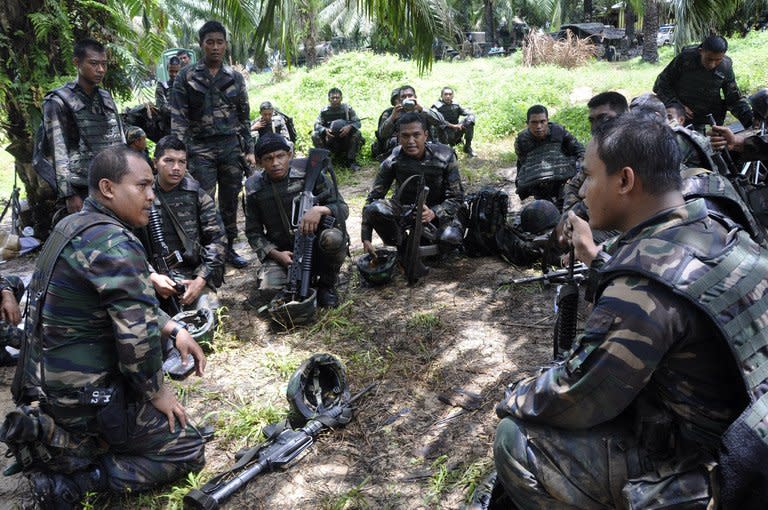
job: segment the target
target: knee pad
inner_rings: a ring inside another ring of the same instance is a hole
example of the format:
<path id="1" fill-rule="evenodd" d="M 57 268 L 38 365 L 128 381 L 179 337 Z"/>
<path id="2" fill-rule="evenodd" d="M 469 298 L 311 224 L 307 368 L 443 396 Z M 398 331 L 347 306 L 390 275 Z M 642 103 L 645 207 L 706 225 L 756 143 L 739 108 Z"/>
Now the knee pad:
<path id="1" fill-rule="evenodd" d="M 463 230 L 455 225 L 450 225 L 441 232 L 439 239 L 439 243 L 454 246 L 462 245 L 463 239 Z"/>
<path id="2" fill-rule="evenodd" d="M 344 234 L 340 229 L 333 227 L 335 228 L 327 228 L 321 232 L 318 238 L 318 244 L 320 251 L 326 254 L 333 254 L 344 250 L 346 242 Z"/>

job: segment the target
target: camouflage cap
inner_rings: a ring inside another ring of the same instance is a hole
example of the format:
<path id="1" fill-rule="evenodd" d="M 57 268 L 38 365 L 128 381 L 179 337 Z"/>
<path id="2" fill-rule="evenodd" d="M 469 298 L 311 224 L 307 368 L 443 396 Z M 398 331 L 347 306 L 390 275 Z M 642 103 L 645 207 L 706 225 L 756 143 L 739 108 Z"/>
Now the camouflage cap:
<path id="1" fill-rule="evenodd" d="M 548 229 L 552 228 L 559 222 L 560 214 L 556 206 L 551 201 L 538 199 L 525 206 L 521 212 L 520 219 L 520 226 L 524 231 L 535 234 L 541 233 Z"/>
<path id="2" fill-rule="evenodd" d="M 127 128 L 125 133 L 126 139 L 126 144 L 130 145 L 141 138 L 146 137 L 146 133 L 142 128 L 135 126 L 131 126 Z"/>

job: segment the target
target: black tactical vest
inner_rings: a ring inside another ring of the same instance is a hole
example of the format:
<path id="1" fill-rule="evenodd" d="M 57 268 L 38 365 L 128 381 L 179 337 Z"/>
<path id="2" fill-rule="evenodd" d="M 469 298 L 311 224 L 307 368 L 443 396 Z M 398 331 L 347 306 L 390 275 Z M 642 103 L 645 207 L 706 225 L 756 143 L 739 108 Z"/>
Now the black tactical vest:
<path id="1" fill-rule="evenodd" d="M 412 175 L 425 175 L 425 185 L 429 187 L 429 192 L 426 198 L 426 205 L 430 208 L 441 203 L 445 200 L 445 194 L 448 187 L 446 172 L 454 153 L 452 148 L 446 145 L 435 143 L 427 143 L 425 155 L 422 160 L 416 160 L 403 154 L 401 146 L 395 147 L 387 161 L 395 168 L 395 180 L 398 187 Z M 409 185 L 407 189 L 403 190 L 400 196 L 401 204 L 415 204 L 417 196 L 416 186 Z"/>
<path id="2" fill-rule="evenodd" d="M 530 189 L 539 184 L 555 182 L 563 182 L 571 178 L 576 173 L 575 158 L 567 156 L 561 151 L 565 133 L 564 128 L 556 124 L 552 124 L 549 139 L 538 145 L 528 153 L 523 166 L 517 169 L 517 193 L 522 196 L 531 194 Z"/>
<path id="3" fill-rule="evenodd" d="M 349 121 L 350 119 L 349 106 L 343 102 L 338 108 L 332 108 L 329 106 L 324 107 L 321 111 L 320 115 L 322 123 L 325 127 L 329 127 L 332 122 L 336 120 L 344 120 Z"/>

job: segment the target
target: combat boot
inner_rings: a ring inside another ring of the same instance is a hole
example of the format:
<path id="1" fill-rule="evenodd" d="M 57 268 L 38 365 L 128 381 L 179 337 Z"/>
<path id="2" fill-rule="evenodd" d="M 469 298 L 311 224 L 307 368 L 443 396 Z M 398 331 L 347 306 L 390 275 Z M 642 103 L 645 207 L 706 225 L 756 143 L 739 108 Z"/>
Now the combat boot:
<path id="1" fill-rule="evenodd" d="M 339 304 L 339 300 L 337 292 L 334 286 L 319 286 L 317 293 L 317 300 L 318 306 L 328 308 L 336 308 Z"/>
<path id="2" fill-rule="evenodd" d="M 468 157 L 473 158 L 471 157 L 476 157 L 476 153 L 472 149 L 471 145 L 465 143 L 463 151 Z"/>
<path id="3" fill-rule="evenodd" d="M 506 495 L 501 484 L 498 480 L 497 472 L 494 470 L 479 484 L 476 487 L 471 500 L 465 510 L 516 510 L 517 507 L 512 503 Z"/>
<path id="4" fill-rule="evenodd" d="M 68 475 L 57 473 L 34 471 L 28 475 L 32 488 L 33 495 L 42 510 L 66 510 L 82 508 L 81 502 L 87 492 L 100 492 L 107 489 L 106 477 L 100 468 L 95 467 L 88 470 L 78 472 Z"/>
<path id="5" fill-rule="evenodd" d="M 245 258 L 241 256 L 234 250 L 233 245 L 233 241 L 229 239 L 225 254 L 225 261 L 234 267 L 240 269 L 245 267 L 249 265 L 249 262 Z"/>

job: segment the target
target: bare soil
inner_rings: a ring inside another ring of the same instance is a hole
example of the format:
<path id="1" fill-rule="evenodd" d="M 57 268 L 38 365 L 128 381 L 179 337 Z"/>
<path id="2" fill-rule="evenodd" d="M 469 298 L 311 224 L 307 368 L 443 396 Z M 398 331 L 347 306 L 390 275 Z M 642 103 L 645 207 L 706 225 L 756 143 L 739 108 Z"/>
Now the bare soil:
<path id="1" fill-rule="evenodd" d="M 226 282 L 218 294 L 227 311 L 223 326 L 228 335 L 209 357 L 205 378 L 191 378 L 180 385 L 189 413 L 198 424 L 215 423 L 224 430 L 242 409 L 271 405 L 278 409 L 287 409 L 284 393 L 290 371 L 313 352 L 331 352 L 345 362 L 353 394 L 371 383 L 378 384 L 357 404 L 353 421 L 344 428 L 322 434 L 303 459 L 287 470 L 255 478 L 221 508 L 231 509 L 462 509 L 473 483 L 490 470 L 495 427 L 498 422 L 494 409 L 508 384 L 528 374 L 551 358 L 554 289 L 533 285 L 513 287 L 502 282 L 534 271 L 515 268 L 497 257 L 454 256 L 434 264 L 429 274 L 410 288 L 400 273 L 389 286 L 373 287 L 362 286 L 353 263 L 363 250 L 359 240 L 360 208 L 375 173 L 372 164 L 346 181 L 340 190 L 352 207 L 348 227 L 352 240 L 352 257 L 342 270 L 340 289 L 343 303 L 339 310 L 319 313 L 317 325 L 286 332 L 276 332 L 246 301 L 254 287 L 258 262 L 244 241 L 238 250 L 253 261 L 246 270 L 227 269 Z M 232 463 L 237 449 L 256 443 L 258 437 L 254 429 L 246 440 L 217 436 L 206 446 L 206 473 L 214 474 Z M 29 507 L 28 489 L 21 475 L 0 479 L 0 508 Z M 480 408 L 469 411 L 439 400 L 438 396 L 458 389 L 479 394 Z M 97 503 L 96 507 L 159 508 L 165 504 L 161 498 L 127 499 L 120 503 Z M 9 391 L 12 368 L 0 368 L 0 414 L 12 408 Z M 0 271 L 30 275 L 34 256 L 7 262 Z M 498 183 L 509 191 L 513 209 L 520 206 L 513 192 L 514 169 L 498 169 Z M 462 159 L 462 168 L 494 162 Z M 156 494 L 169 493 L 169 486 Z"/>

